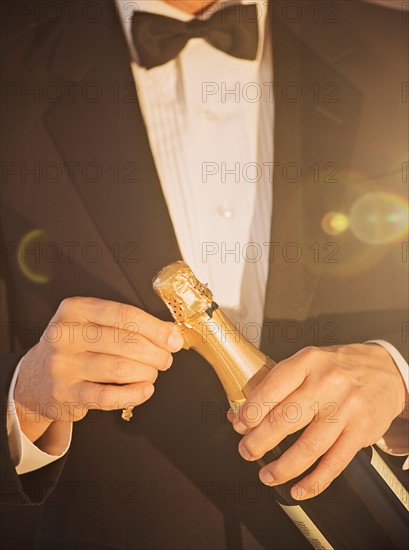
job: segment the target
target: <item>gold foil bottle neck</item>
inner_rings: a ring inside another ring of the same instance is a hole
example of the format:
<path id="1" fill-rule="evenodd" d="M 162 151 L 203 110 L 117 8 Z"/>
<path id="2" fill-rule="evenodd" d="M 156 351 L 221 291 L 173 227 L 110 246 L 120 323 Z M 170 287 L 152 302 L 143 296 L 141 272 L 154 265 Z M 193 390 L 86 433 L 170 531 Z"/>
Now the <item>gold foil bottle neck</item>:
<path id="1" fill-rule="evenodd" d="M 155 291 L 167 306 L 185 339 L 186 349 L 193 348 L 212 365 L 223 386 L 232 406 L 242 404 L 251 392 L 275 364 L 241 334 L 237 327 L 230 321 L 213 300 L 212 292 L 203 284 L 199 282 L 189 266 L 184 261 L 177 261 L 162 269 L 154 279 L 153 286 Z"/>

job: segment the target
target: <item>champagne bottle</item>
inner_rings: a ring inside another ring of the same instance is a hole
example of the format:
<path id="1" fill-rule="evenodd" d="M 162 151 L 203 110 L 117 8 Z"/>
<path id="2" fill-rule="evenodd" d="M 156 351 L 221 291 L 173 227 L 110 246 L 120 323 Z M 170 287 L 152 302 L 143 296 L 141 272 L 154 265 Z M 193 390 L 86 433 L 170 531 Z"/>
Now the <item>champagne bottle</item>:
<path id="1" fill-rule="evenodd" d="M 303 501 L 292 499 L 290 489 L 299 478 L 271 489 L 275 500 L 286 513 L 315 549 L 351 550 L 356 549 L 399 549 L 407 548 L 409 533 L 407 513 L 408 509 L 408 493 L 376 451 L 372 447 L 360 451 L 343 473 L 331 485 L 328 489 L 314 498 Z M 186 263 L 179 261 L 167 266 L 158 273 L 153 282 L 154 290 L 167 306 L 184 338 L 186 349 L 193 348 L 212 366 L 221 382 L 233 410 L 237 409 L 275 365 L 274 361 L 250 343 L 237 329 L 213 300 L 212 292 L 205 285 L 200 283 Z M 298 433 L 288 437 L 278 446 L 268 453 L 259 464 L 265 464 L 279 457 L 297 439 Z"/>

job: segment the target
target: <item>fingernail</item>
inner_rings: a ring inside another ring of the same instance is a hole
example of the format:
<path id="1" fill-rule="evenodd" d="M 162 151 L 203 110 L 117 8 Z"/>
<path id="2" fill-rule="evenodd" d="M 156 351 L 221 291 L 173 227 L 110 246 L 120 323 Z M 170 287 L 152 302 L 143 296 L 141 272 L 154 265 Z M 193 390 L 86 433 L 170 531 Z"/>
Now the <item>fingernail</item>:
<path id="1" fill-rule="evenodd" d="M 227 412 L 227 419 L 232 423 L 233 423 L 235 416 L 232 410 L 233 409 L 229 409 Z"/>
<path id="2" fill-rule="evenodd" d="M 269 470 L 261 470 L 259 474 L 259 479 L 260 477 L 261 482 L 267 485 L 271 485 L 276 484 L 276 482 L 273 476 L 270 472 Z"/>
<path id="3" fill-rule="evenodd" d="M 182 348 L 184 341 L 183 336 L 177 332 L 173 331 L 170 335 L 167 342 L 167 346 L 172 350 L 174 351 L 178 351 Z"/>
<path id="4" fill-rule="evenodd" d="M 233 424 L 233 427 L 235 431 L 241 434 L 245 434 L 247 430 L 247 428 L 245 424 L 243 422 L 239 421 L 239 422 Z"/>
<path id="5" fill-rule="evenodd" d="M 239 445 L 239 449 L 238 449 L 240 454 L 244 459 L 249 461 L 254 460 L 254 459 L 245 446 L 242 442 L 241 441 Z"/>
<path id="6" fill-rule="evenodd" d="M 166 370 L 170 368 L 173 363 L 173 357 L 171 354 L 167 364 L 165 368 Z"/>
<path id="7" fill-rule="evenodd" d="M 146 399 L 150 398 L 154 392 L 154 386 L 152 385 L 146 385 L 144 389 L 144 395 Z"/>
<path id="8" fill-rule="evenodd" d="M 302 500 L 306 497 L 307 493 L 307 491 L 299 485 L 294 485 L 291 489 L 290 493 L 291 493 L 292 498 L 296 500 Z"/>

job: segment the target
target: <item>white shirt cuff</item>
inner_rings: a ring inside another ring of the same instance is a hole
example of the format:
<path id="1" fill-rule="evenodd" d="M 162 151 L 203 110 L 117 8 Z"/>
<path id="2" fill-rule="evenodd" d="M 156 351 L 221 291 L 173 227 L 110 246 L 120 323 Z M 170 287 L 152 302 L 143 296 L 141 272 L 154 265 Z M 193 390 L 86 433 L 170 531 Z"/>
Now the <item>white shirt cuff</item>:
<path id="1" fill-rule="evenodd" d="M 18 474 L 21 475 L 38 469 L 48 465 L 65 455 L 68 450 L 71 443 L 72 431 L 72 423 L 71 425 L 66 444 L 62 453 L 58 455 L 51 455 L 43 451 L 28 439 L 22 431 L 16 410 L 14 399 L 14 391 L 22 359 L 17 366 L 12 379 L 8 395 L 7 418 L 7 430 L 9 447 L 12 460 Z M 51 429 L 52 423 L 49 429 Z"/>
<path id="2" fill-rule="evenodd" d="M 394 361 L 403 379 L 409 393 L 409 366 L 405 359 L 395 347 L 391 344 L 383 340 L 372 340 L 365 343 L 373 343 L 378 344 L 385 348 L 389 353 Z M 391 449 L 391 446 L 386 444 L 386 443 L 383 437 L 377 442 L 377 446 L 387 453 L 396 456 L 407 456 L 408 452 L 403 453 L 401 452 L 396 452 L 393 447 Z M 409 470 L 409 456 L 402 466 L 403 470 Z"/>

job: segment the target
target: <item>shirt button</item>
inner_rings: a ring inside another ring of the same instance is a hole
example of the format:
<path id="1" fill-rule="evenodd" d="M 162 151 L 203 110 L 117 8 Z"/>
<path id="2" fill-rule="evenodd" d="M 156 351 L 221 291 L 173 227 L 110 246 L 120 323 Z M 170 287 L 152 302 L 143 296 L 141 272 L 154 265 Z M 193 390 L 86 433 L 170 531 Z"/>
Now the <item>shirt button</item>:
<path id="1" fill-rule="evenodd" d="M 224 207 L 220 207 L 218 210 L 219 214 L 226 219 L 229 219 L 233 217 L 233 211 L 229 208 Z"/>
<path id="2" fill-rule="evenodd" d="M 208 109 L 205 109 L 203 113 L 205 119 L 209 121 L 209 122 L 213 122 L 219 119 L 216 113 Z"/>

